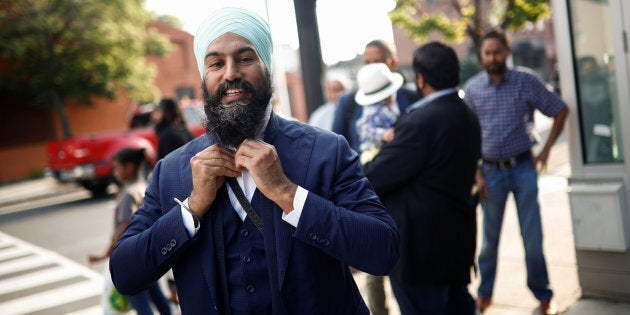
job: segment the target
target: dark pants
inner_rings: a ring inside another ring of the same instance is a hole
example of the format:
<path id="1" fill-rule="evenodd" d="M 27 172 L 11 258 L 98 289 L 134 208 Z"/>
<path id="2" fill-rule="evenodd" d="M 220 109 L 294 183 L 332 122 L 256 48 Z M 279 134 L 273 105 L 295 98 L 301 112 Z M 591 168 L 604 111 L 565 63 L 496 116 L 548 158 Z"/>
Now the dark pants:
<path id="1" fill-rule="evenodd" d="M 147 289 L 135 295 L 129 297 L 130 302 L 132 306 L 136 311 L 138 315 L 154 314 L 151 306 L 151 302 L 155 305 L 161 315 L 171 315 L 170 306 L 168 301 L 162 292 L 157 281 L 154 284 Z"/>
<path id="2" fill-rule="evenodd" d="M 390 278 L 390 280 L 393 292 L 398 302 L 402 315 L 421 315 L 425 314 L 430 315 L 473 315 L 476 313 L 474 300 L 468 291 L 467 285 L 411 285 L 403 284 L 394 279 Z"/>

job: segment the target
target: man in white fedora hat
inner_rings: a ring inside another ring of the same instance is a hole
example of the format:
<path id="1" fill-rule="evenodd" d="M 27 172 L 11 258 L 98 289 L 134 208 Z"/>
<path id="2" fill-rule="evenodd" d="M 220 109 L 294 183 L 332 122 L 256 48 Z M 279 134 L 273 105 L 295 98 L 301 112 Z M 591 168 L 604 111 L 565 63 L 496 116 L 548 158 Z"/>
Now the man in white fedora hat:
<path id="1" fill-rule="evenodd" d="M 360 159 L 362 164 L 369 162 L 379 151 L 382 143 L 391 141 L 395 135 L 392 126 L 400 114 L 398 106 L 394 106 L 394 95 L 402 86 L 404 81 L 403 77 L 399 73 L 391 72 L 389 68 L 383 63 L 373 63 L 364 66 L 360 69 L 357 75 L 357 81 L 359 89 L 355 95 L 355 101 L 360 105 L 364 107 L 361 117 L 356 121 L 356 128 L 360 141 Z"/>

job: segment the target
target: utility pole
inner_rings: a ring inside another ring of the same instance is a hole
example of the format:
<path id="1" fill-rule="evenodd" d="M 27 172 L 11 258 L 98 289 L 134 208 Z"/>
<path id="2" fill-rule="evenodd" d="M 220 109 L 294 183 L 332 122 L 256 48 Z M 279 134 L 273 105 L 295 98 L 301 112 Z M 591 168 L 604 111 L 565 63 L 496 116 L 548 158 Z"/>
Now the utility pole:
<path id="1" fill-rule="evenodd" d="M 322 83 L 323 65 L 316 12 L 316 0 L 294 0 L 294 5 L 296 17 L 298 36 L 300 47 L 300 57 L 303 81 L 307 110 L 309 115 L 319 106 L 324 103 Z"/>

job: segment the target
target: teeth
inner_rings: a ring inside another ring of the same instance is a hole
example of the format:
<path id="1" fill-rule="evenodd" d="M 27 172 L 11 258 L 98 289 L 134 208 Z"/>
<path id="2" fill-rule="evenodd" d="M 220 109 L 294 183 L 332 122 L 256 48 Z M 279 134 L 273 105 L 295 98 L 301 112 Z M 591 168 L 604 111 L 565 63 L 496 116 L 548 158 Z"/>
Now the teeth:
<path id="1" fill-rule="evenodd" d="M 244 90 L 242 89 L 228 89 L 230 90 L 226 90 L 225 94 L 228 95 L 230 95 L 244 92 Z"/>

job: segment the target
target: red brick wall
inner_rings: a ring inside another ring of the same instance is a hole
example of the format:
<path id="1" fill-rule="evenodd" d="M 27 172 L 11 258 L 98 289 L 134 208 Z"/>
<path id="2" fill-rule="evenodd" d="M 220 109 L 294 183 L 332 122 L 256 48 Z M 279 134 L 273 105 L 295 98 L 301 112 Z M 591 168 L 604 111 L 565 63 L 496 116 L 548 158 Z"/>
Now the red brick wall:
<path id="1" fill-rule="evenodd" d="M 189 87 L 193 89 L 194 93 L 194 98 L 201 98 L 201 78 L 198 69 L 193 50 L 193 36 L 186 32 L 172 27 L 164 22 L 157 21 L 150 24 L 148 28 L 153 28 L 170 37 L 171 42 L 174 47 L 173 51 L 165 58 L 151 57 L 146 58 L 148 62 L 157 66 L 158 72 L 155 82 L 161 92 L 163 97 L 176 97 L 176 89 L 183 87 Z"/>

